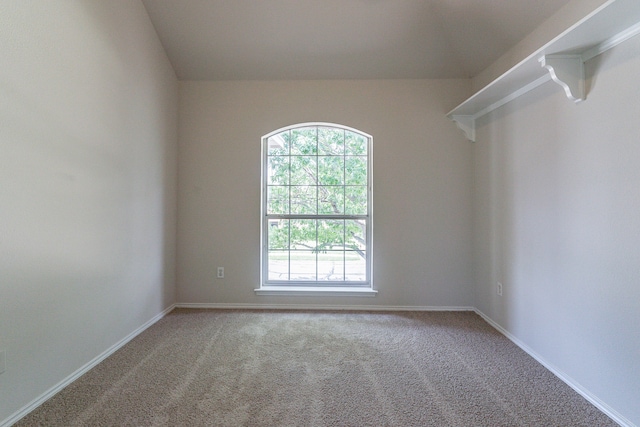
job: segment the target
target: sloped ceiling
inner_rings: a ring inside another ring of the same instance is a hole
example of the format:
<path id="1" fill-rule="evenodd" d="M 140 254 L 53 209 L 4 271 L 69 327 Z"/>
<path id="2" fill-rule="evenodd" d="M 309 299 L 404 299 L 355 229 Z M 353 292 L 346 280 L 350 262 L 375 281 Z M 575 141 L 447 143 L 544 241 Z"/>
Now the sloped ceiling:
<path id="1" fill-rule="evenodd" d="M 390 79 L 401 78 L 455 78 L 476 76 L 570 0 L 143 0 L 152 22 L 180 80 Z"/>

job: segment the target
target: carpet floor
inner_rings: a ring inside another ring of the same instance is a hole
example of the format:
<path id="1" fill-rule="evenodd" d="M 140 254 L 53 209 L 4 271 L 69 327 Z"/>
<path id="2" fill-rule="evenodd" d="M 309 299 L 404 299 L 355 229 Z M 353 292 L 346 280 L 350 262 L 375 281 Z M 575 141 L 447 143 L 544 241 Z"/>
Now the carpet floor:
<path id="1" fill-rule="evenodd" d="M 470 312 L 341 312 L 207 310 L 176 309 L 80 378 L 18 422 L 15 426 L 377 426 L 617 426 L 614 422 L 475 314 Z"/>

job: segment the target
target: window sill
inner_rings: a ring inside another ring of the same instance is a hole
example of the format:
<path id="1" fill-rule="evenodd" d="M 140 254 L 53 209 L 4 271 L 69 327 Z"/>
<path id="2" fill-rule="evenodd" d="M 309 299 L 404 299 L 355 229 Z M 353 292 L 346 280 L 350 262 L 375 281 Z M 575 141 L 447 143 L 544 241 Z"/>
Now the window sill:
<path id="1" fill-rule="evenodd" d="M 367 287 L 326 287 L 322 286 L 316 287 L 277 286 L 276 286 L 265 286 L 254 290 L 256 294 L 270 296 L 276 295 L 283 296 L 361 296 L 372 297 L 377 295 L 377 291 Z"/>

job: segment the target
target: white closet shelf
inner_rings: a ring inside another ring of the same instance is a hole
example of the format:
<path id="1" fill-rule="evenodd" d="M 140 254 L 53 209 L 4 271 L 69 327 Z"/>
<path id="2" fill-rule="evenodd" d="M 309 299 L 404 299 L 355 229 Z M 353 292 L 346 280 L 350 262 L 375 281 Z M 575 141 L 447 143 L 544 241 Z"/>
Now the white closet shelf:
<path id="1" fill-rule="evenodd" d="M 586 99 L 585 86 L 584 63 L 594 57 L 640 33 L 640 0 L 609 0 L 594 11 L 503 74 L 448 113 L 447 117 L 454 121 L 466 134 L 467 139 L 475 141 L 475 120 L 548 81 L 553 81 L 560 85 L 569 99 L 577 103 Z"/>

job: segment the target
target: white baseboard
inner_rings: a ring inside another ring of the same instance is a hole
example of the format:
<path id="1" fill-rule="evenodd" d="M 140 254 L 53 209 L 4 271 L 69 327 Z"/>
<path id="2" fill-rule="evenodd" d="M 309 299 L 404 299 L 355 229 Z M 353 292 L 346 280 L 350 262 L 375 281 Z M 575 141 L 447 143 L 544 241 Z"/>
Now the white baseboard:
<path id="1" fill-rule="evenodd" d="M 77 370 L 69 376 L 51 388 L 31 402 L 6 419 L 0 422 L 0 427 L 9 427 L 21 419 L 48 400 L 68 385 L 90 370 L 145 330 L 164 317 L 175 308 L 175 303 L 161 312 L 102 353 Z"/>
<path id="2" fill-rule="evenodd" d="M 174 307 L 179 308 L 214 309 L 240 309 L 263 310 L 312 310 L 335 311 L 475 311 L 474 307 L 456 306 L 390 306 L 368 305 L 325 305 L 303 304 L 242 304 L 224 303 L 220 304 L 214 303 L 177 303 Z"/>
<path id="3" fill-rule="evenodd" d="M 580 384 L 555 366 L 547 361 L 521 341 L 510 333 L 497 323 L 478 309 L 473 310 L 492 326 L 542 365 L 579 394 L 618 424 L 624 427 L 638 427 L 630 421 L 597 397 L 591 393 Z"/>

